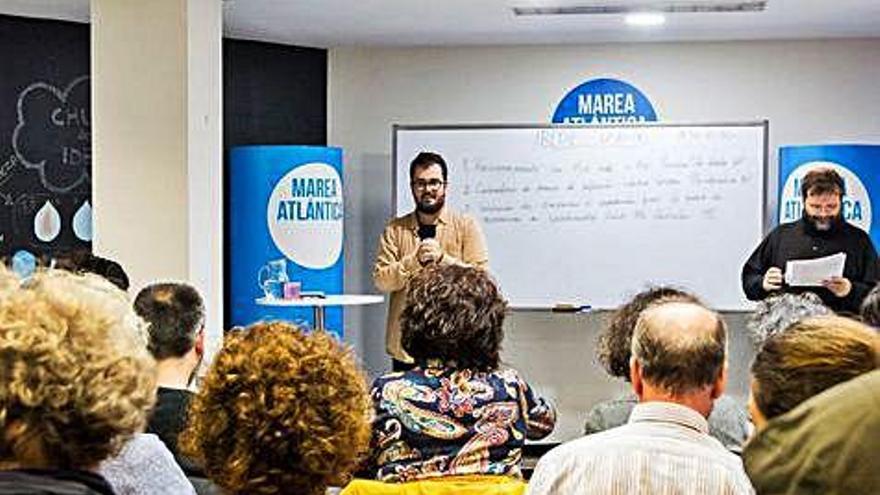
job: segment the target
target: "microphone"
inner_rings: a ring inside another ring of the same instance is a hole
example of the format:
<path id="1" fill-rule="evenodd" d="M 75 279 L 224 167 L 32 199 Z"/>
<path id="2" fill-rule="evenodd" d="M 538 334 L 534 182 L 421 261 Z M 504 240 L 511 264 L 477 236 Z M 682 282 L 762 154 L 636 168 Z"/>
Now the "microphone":
<path id="1" fill-rule="evenodd" d="M 430 225 L 419 224 L 418 235 L 420 240 L 431 239 L 436 237 L 436 224 L 428 224 Z"/>

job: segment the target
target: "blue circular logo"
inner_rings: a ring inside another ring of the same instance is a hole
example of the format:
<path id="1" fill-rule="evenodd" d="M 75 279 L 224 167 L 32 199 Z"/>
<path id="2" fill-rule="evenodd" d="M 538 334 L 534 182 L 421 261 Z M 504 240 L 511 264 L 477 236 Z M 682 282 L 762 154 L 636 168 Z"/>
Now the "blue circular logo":
<path id="1" fill-rule="evenodd" d="M 588 81 L 571 90 L 559 103 L 553 116 L 552 123 L 577 124 L 622 124 L 648 122 L 652 122 L 657 120 L 656 114 L 652 105 L 642 92 L 630 84 L 616 79 L 603 78 Z"/>

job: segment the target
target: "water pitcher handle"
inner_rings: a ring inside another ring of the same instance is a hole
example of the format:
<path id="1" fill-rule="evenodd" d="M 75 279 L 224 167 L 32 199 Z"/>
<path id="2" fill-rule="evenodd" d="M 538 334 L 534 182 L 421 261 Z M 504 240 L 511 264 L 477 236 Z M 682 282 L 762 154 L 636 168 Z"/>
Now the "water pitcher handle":
<path id="1" fill-rule="evenodd" d="M 268 266 L 264 264 L 260 269 L 258 273 L 258 284 L 261 289 L 265 290 L 265 285 L 268 280 L 270 270 Z"/>

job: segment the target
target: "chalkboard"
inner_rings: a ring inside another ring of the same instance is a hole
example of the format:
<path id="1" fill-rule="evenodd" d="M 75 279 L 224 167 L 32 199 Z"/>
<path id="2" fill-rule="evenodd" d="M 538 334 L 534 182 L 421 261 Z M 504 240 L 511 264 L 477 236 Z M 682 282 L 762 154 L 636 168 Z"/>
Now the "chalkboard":
<path id="1" fill-rule="evenodd" d="M 91 248 L 91 131 L 89 65 L 89 25 L 83 24 L 0 16 L 0 66 L 4 67 L 0 81 L 0 257 L 23 249 L 37 256 L 52 256 L 60 253 Z"/>
<path id="2" fill-rule="evenodd" d="M 476 217 L 487 238 L 491 268 L 512 307 L 551 307 L 561 302 L 610 309 L 649 284 L 672 284 L 693 290 L 716 309 L 735 310 L 749 308 L 740 288 L 740 267 L 764 235 L 765 186 L 768 125 L 764 123 L 701 125 L 658 125 L 569 127 L 540 125 L 487 126 L 394 126 L 395 197 L 394 206 L 398 216 L 413 210 L 409 181 L 409 162 L 420 150 L 441 153 L 449 165 L 447 205 Z"/>

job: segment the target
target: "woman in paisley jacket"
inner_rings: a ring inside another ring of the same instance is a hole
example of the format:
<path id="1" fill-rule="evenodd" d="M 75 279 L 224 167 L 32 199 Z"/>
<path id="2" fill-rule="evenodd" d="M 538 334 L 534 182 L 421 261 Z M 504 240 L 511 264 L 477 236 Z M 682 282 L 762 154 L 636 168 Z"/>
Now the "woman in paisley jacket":
<path id="1" fill-rule="evenodd" d="M 498 475 L 519 477 L 523 445 L 526 439 L 540 439 L 552 432 L 556 419 L 554 408 L 535 394 L 515 370 L 502 366 L 500 362 L 500 346 L 503 336 L 502 327 L 506 306 L 497 286 L 486 272 L 476 268 L 454 265 L 440 265 L 425 268 L 409 282 L 406 305 L 401 318 L 403 348 L 416 360 L 417 366 L 410 371 L 387 373 L 376 380 L 371 391 L 375 409 L 370 474 L 376 479 L 387 482 L 402 482 L 458 475 Z"/>

